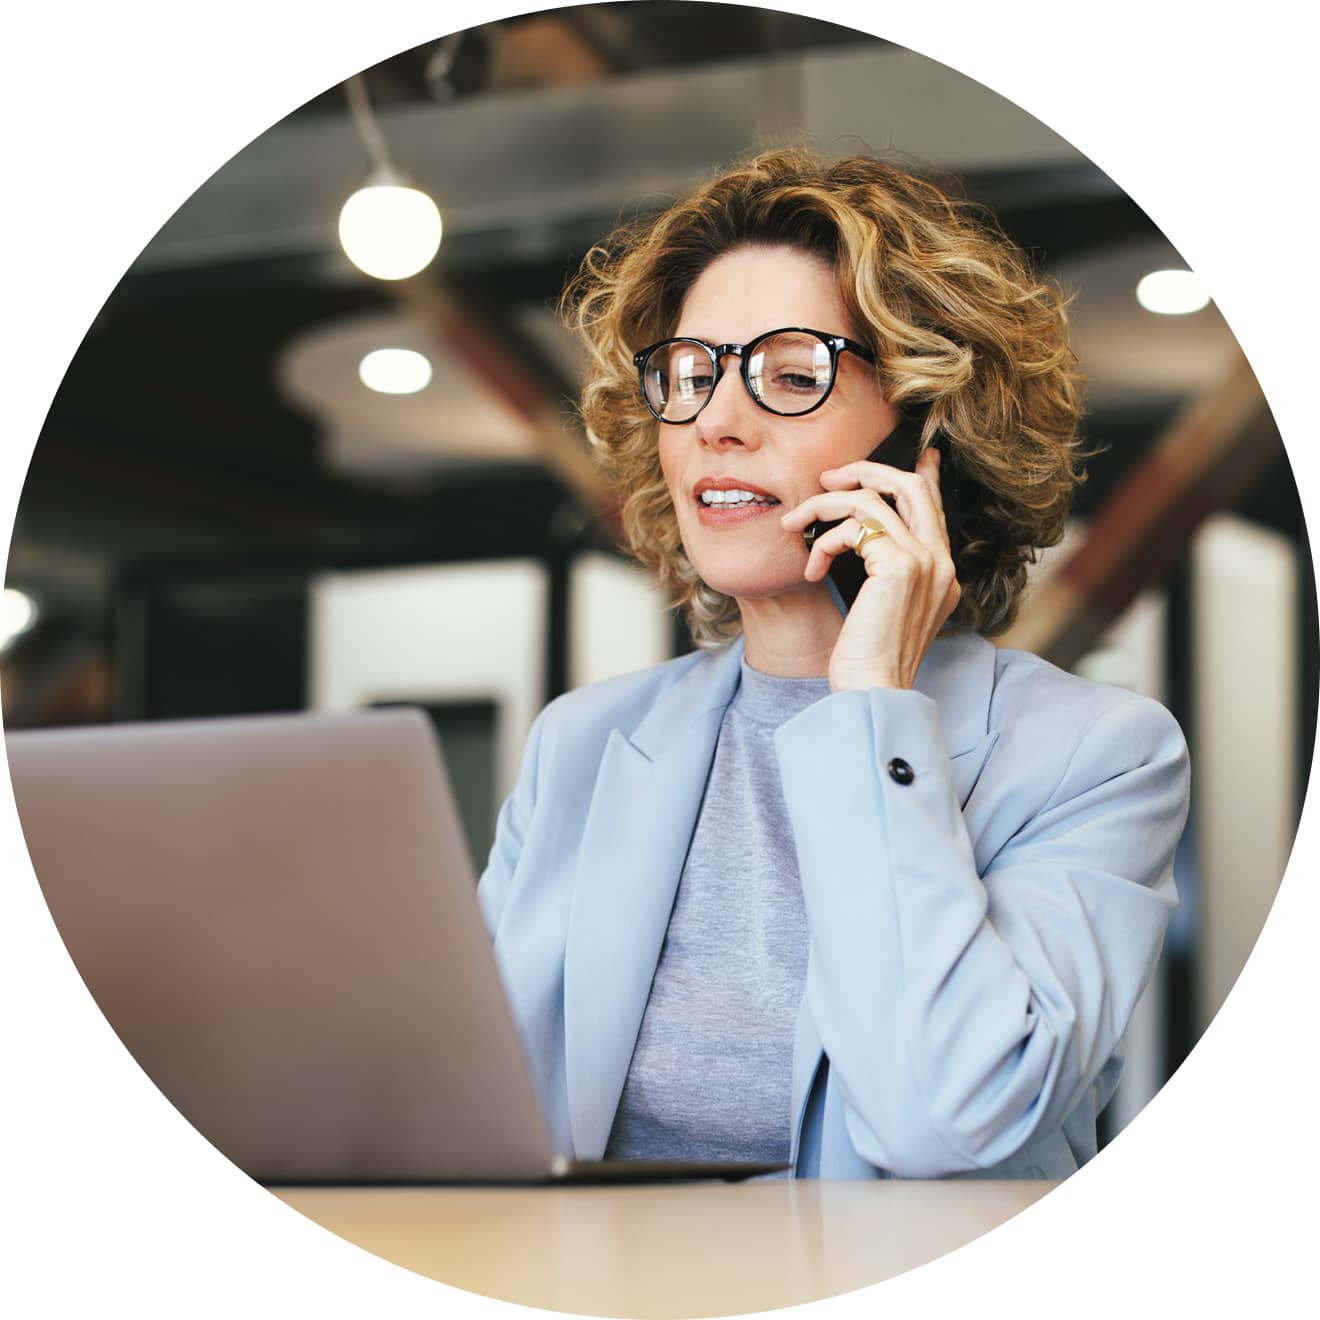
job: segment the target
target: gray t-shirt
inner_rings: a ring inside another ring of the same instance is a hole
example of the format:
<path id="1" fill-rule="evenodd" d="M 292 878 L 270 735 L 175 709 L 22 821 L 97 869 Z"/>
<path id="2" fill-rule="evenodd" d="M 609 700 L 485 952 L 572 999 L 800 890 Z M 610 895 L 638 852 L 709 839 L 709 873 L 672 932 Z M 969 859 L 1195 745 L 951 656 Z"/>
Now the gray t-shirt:
<path id="1" fill-rule="evenodd" d="M 783 797 L 773 738 L 778 725 L 830 693 L 828 679 L 785 679 L 758 672 L 743 662 L 740 684 L 721 724 L 714 760 L 607 1149 L 606 1157 L 786 1161 L 790 1145 L 790 1082 L 794 1030 L 806 974 L 807 932 L 796 854 Z"/>

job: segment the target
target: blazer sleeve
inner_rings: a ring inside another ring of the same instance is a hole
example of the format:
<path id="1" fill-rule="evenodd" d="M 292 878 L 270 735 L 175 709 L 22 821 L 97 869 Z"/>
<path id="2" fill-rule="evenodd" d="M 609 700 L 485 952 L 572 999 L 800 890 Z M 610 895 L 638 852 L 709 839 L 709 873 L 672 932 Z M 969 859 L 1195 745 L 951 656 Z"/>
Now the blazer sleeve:
<path id="1" fill-rule="evenodd" d="M 1079 734 L 1055 728 L 1056 743 L 986 806 L 1002 844 L 978 865 L 963 817 L 935 703 L 920 692 L 876 690 L 833 694 L 780 727 L 777 742 L 785 796 L 797 848 L 810 934 L 805 1001 L 844 1096 L 849 1137 L 863 1158 L 900 1176 L 929 1177 L 993 1166 L 1066 1118 L 1114 1052 L 1154 965 L 1175 899 L 1171 862 L 1187 811 L 1187 750 L 1177 723 L 1156 703 L 1126 694 L 1104 705 Z M 991 753 L 981 779 L 1011 774 Z M 894 758 L 905 759 L 914 773 L 896 776 L 887 769 Z"/>

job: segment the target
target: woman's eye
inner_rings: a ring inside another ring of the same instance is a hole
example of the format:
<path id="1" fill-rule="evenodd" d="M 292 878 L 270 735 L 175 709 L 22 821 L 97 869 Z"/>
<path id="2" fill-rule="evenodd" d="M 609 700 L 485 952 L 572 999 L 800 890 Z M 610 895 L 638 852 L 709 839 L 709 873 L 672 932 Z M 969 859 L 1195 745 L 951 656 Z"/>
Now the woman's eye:
<path id="1" fill-rule="evenodd" d="M 775 386 L 797 392 L 815 392 L 819 386 L 814 372 L 800 371 L 785 368 L 779 370 L 775 375 Z"/>
<path id="2" fill-rule="evenodd" d="M 680 402 L 692 402 L 709 394 L 713 384 L 713 375 L 709 373 L 705 374 L 685 374 L 678 375 L 675 379 L 676 383 L 675 396 Z"/>

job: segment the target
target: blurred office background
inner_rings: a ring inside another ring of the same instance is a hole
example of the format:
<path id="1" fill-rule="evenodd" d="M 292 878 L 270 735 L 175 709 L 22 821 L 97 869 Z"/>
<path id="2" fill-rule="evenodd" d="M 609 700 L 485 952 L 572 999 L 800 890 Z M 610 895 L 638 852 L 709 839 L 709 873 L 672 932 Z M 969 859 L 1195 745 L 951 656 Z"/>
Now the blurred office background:
<path id="1" fill-rule="evenodd" d="M 483 859 L 531 719 L 556 692 L 687 650 L 687 636 L 643 575 L 621 556 L 571 408 L 582 363 L 554 316 L 558 293 L 585 250 L 619 221 L 660 207 L 750 148 L 805 137 L 826 151 L 894 150 L 993 207 L 1008 232 L 1074 294 L 1076 341 L 1090 378 L 1088 437 L 1100 446 L 1066 543 L 1045 556 L 1013 643 L 1162 700 L 1181 721 L 1194 755 L 1195 803 L 1177 865 L 1182 900 L 1161 967 L 1128 1037 L 1129 1070 L 1107 1123 L 1117 1132 L 1176 1067 L 1225 998 L 1261 928 L 1288 857 L 1310 766 L 1319 668 L 1311 559 L 1293 477 L 1263 398 L 1213 304 L 1177 315 L 1146 310 L 1135 294 L 1144 275 L 1184 264 L 1138 206 L 1064 140 L 984 87 L 903 48 L 836 26 L 764 9 L 645 0 L 547 11 L 436 38 L 303 105 L 228 162 L 162 226 L 97 316 L 52 406 L 22 492 L 7 572 L 0 688 L 8 728 L 412 702 L 428 708 L 444 744 L 474 853 Z M 410 279 L 372 279 L 347 260 L 336 233 L 340 208 L 387 161 L 437 202 L 445 229 L 436 259 Z M 429 382 L 407 394 L 369 387 L 359 365 L 373 349 L 411 349 L 429 365 Z"/>

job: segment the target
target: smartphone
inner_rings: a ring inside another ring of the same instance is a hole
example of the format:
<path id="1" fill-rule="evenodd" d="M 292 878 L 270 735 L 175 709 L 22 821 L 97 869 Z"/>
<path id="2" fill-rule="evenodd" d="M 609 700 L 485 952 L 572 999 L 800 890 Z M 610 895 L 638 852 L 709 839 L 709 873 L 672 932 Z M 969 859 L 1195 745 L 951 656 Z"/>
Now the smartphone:
<path id="1" fill-rule="evenodd" d="M 947 528 L 951 543 L 956 543 L 957 533 L 976 506 L 975 485 L 957 473 L 941 433 L 937 431 L 930 444 L 941 447 L 940 487 Z M 922 428 L 921 418 L 903 415 L 895 427 L 868 457 L 869 461 L 875 461 L 908 471 L 913 471 L 920 452 Z M 828 573 L 843 601 L 845 608 L 850 608 L 866 578 L 865 565 L 860 557 L 849 552 L 834 557 Z M 816 538 L 844 520 L 814 521 L 803 533 L 805 544 L 809 550 Z M 889 503 L 895 503 L 890 497 L 884 496 Z"/>

